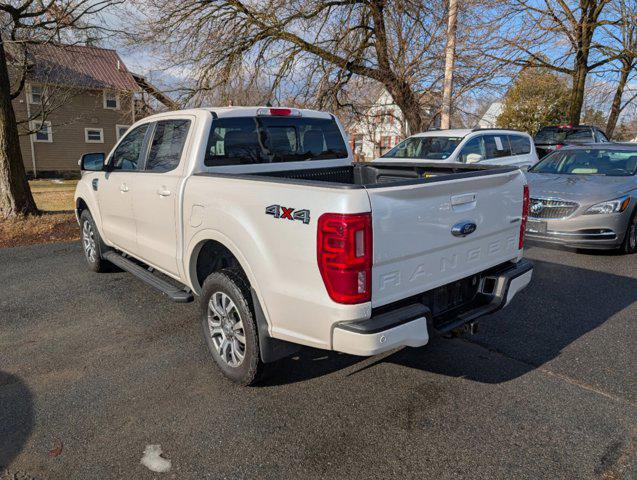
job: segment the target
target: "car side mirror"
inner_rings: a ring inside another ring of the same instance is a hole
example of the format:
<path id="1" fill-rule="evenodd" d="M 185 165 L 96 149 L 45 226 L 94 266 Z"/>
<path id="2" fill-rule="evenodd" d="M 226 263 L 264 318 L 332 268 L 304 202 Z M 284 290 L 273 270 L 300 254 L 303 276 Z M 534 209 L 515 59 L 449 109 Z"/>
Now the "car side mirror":
<path id="1" fill-rule="evenodd" d="M 483 160 L 483 156 L 479 154 L 475 153 L 471 153 L 466 156 L 466 163 L 477 163 Z"/>
<path id="2" fill-rule="evenodd" d="M 80 162 L 80 169 L 83 171 L 104 171 L 105 153 L 88 153 L 81 156 Z"/>

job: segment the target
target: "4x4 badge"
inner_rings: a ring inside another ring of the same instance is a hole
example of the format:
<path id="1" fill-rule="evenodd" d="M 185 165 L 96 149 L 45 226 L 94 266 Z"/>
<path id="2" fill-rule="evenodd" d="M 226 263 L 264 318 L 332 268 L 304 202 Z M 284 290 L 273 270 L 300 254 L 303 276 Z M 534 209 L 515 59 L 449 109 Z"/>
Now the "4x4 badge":
<path id="1" fill-rule="evenodd" d="M 305 224 L 309 224 L 310 220 L 310 211 L 306 209 L 300 210 L 296 210 L 293 208 L 284 207 L 280 205 L 271 205 L 265 208 L 265 212 L 267 215 L 271 215 L 276 218 L 301 221 Z"/>

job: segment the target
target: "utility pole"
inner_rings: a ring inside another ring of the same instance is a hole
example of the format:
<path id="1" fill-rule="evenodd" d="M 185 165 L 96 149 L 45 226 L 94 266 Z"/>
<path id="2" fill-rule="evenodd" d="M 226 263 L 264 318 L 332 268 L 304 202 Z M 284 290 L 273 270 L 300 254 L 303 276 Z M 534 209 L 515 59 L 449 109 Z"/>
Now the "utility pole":
<path id="1" fill-rule="evenodd" d="M 441 114 L 441 128 L 446 129 L 450 128 L 450 123 L 453 85 L 453 74 L 455 57 L 456 43 L 457 16 L 458 12 L 458 0 L 449 0 L 448 11 L 447 40 L 445 50 L 445 64 L 443 88 L 443 94 Z"/>

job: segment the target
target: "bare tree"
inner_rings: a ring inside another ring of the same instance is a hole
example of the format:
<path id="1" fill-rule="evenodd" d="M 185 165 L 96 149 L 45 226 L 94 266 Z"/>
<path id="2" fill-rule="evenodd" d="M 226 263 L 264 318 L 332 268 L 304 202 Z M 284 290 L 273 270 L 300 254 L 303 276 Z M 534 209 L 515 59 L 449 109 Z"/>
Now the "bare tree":
<path id="1" fill-rule="evenodd" d="M 450 128 L 451 111 L 453 84 L 453 74 L 456 50 L 456 38 L 458 7 L 458 0 L 449 0 L 448 7 L 447 41 L 445 49 L 445 61 L 442 104 L 441 121 L 441 128 L 446 129 Z"/>
<path id="2" fill-rule="evenodd" d="M 95 28 L 83 22 L 90 17 L 99 13 L 112 4 L 115 0 L 47 0 L 43 1 L 25 0 L 0 1 L 0 101 L 0 219 L 22 215 L 37 214 L 38 211 L 27 181 L 18 136 L 18 124 L 12 102 L 23 90 L 28 72 L 28 45 L 63 39 L 61 32 L 75 30 L 87 32 Z M 23 50 L 22 61 L 13 89 L 9 71 L 9 62 L 7 58 L 7 44 L 17 45 Z"/>
<path id="3" fill-rule="evenodd" d="M 633 0 L 616 0 L 611 9 L 612 15 L 616 17 L 616 25 L 612 25 L 605 29 L 608 34 L 609 41 L 607 45 L 610 55 L 616 57 L 615 63 L 619 66 L 616 72 L 618 78 L 606 126 L 606 133 L 609 137 L 613 136 L 620 114 L 625 110 L 627 106 L 637 99 L 637 89 L 627 88 L 631 79 L 637 79 L 637 2 Z M 628 98 L 623 97 L 628 89 Z"/>
<path id="4" fill-rule="evenodd" d="M 197 87 L 210 90 L 230 79 L 247 64 L 272 79 L 269 83 L 272 89 L 285 88 L 294 76 L 309 79 L 307 86 L 312 86 L 314 91 L 339 91 L 355 76 L 370 78 L 383 85 L 400 108 L 413 130 L 420 130 L 426 126 L 428 119 L 419 103 L 419 93 L 440 79 L 440 69 L 421 69 L 425 63 L 441 65 L 440 34 L 444 27 L 444 20 L 439 13 L 439 1 L 429 2 L 406 0 L 395 2 L 384 0 L 267 0 L 256 2 L 225 0 L 210 2 L 187 0 L 178 4 L 151 0 L 140 0 L 153 20 L 149 32 L 149 40 L 159 40 L 171 50 L 173 58 L 188 59 L 198 70 Z"/>
<path id="5" fill-rule="evenodd" d="M 587 76 L 593 70 L 615 59 L 614 55 L 605 55 L 596 40 L 599 27 L 611 24 L 612 20 L 603 15 L 610 0 L 511 0 L 511 23 L 519 26 L 507 40 L 507 44 L 514 47 L 519 53 L 511 62 L 520 66 L 542 67 L 571 77 L 571 94 L 569 110 L 569 122 L 575 125 L 579 124 L 584 100 Z"/>

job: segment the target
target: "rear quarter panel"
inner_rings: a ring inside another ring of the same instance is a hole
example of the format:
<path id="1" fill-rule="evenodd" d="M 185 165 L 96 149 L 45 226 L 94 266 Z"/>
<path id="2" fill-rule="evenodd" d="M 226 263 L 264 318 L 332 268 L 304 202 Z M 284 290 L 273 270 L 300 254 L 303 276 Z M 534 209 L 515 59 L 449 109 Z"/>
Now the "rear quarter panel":
<path id="1" fill-rule="evenodd" d="M 188 178 L 185 188 L 183 206 L 184 216 L 185 262 L 184 269 L 188 274 L 190 285 L 197 293 L 200 289 L 195 272 L 196 259 L 194 255 L 202 241 L 210 239 L 224 244 L 239 260 L 257 294 L 268 320 L 270 333 L 273 337 L 322 348 L 331 348 L 331 329 L 335 322 L 363 318 L 371 314 L 370 303 L 352 306 L 335 304 L 328 296 L 317 265 L 316 239 L 318 218 L 325 212 L 354 213 L 370 211 L 369 199 L 364 189 L 328 188 L 287 183 L 240 179 L 227 176 L 196 175 Z M 270 205 L 278 205 L 298 210 L 305 209 L 310 210 L 310 222 L 292 221 L 267 215 L 264 210 Z"/>

